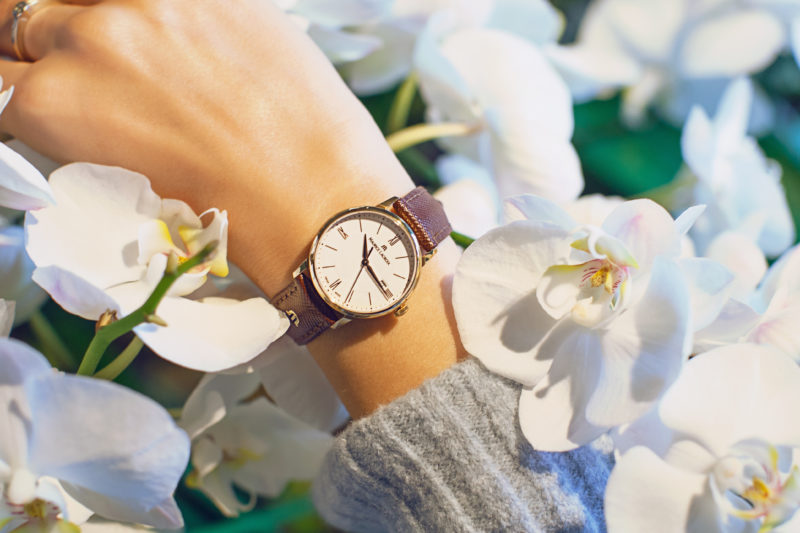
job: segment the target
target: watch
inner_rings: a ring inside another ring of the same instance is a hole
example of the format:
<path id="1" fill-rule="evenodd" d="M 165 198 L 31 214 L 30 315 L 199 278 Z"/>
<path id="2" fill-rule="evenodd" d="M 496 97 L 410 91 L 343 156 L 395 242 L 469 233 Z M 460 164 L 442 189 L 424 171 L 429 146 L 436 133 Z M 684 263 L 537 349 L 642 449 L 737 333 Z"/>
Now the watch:
<path id="1" fill-rule="evenodd" d="M 417 284 L 421 268 L 435 253 L 437 245 L 448 236 L 452 230 L 440 202 L 432 197 L 423 187 L 418 187 L 402 198 L 393 197 L 375 206 L 354 207 L 335 214 L 322 226 L 312 243 L 308 257 L 294 272 L 292 282 L 272 298 L 272 303 L 286 314 L 291 322 L 286 334 L 299 344 L 306 344 L 329 328 L 336 328 L 354 319 L 375 318 L 392 313 L 401 317 L 408 309 L 407 300 Z"/>

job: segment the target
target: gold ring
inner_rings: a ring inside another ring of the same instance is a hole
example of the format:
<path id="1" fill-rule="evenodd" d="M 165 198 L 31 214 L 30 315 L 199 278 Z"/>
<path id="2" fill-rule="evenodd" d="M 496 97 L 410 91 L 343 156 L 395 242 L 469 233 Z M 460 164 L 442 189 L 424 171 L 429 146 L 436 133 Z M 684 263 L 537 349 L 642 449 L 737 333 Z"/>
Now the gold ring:
<path id="1" fill-rule="evenodd" d="M 25 61 L 31 61 L 34 59 L 28 55 L 25 49 L 24 42 L 24 30 L 31 17 L 39 10 L 50 4 L 57 3 L 57 0 L 24 0 L 17 3 L 12 10 L 11 41 L 14 52 L 18 60 Z"/>

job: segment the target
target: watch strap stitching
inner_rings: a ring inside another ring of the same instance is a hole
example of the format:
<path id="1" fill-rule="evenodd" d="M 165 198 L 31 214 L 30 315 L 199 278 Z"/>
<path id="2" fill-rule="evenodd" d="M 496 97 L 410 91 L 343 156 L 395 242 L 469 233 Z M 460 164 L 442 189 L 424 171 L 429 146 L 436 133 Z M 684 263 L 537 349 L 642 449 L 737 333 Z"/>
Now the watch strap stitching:
<path id="1" fill-rule="evenodd" d="M 428 253 L 450 234 L 452 230 L 441 203 L 430 195 L 422 186 L 414 188 L 410 193 L 396 201 L 393 206 L 398 215 L 407 222 L 418 239 L 423 250 Z"/>

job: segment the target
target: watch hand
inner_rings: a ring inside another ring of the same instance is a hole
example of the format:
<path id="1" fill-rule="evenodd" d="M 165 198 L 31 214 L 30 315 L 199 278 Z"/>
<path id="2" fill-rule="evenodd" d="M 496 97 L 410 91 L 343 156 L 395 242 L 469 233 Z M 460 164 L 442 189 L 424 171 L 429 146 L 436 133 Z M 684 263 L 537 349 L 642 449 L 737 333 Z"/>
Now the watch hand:
<path id="1" fill-rule="evenodd" d="M 369 252 L 368 254 L 367 247 L 367 237 L 364 233 L 363 240 L 362 255 L 362 259 L 367 259 Z"/>
<path id="2" fill-rule="evenodd" d="M 348 302 L 353 292 L 356 283 L 361 273 L 364 269 L 364 266 L 362 262 L 362 265 L 358 272 L 350 289 L 347 294 L 346 299 L 345 297 L 344 302 Z"/>
<path id="3" fill-rule="evenodd" d="M 385 289 L 380 282 L 377 276 L 369 263 L 365 265 L 369 275 L 374 282 L 377 286 L 386 300 L 390 299 Z"/>

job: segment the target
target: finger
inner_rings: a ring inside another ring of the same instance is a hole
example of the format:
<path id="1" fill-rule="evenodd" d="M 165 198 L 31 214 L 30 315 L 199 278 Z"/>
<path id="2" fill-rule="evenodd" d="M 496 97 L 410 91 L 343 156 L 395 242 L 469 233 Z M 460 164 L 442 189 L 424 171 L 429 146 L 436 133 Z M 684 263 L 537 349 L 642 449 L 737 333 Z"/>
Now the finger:
<path id="1" fill-rule="evenodd" d="M 33 60 L 37 60 L 45 56 L 47 52 L 54 48 L 61 33 L 59 29 L 64 27 L 65 23 L 78 12 L 87 8 L 83 6 L 53 2 L 42 6 L 30 15 L 27 21 L 19 27 L 17 37 L 21 40 L 26 56 Z M 11 46 L 11 27 L 9 22 L 9 38 L 5 40 L 1 39 L 4 45 Z M 13 58 L 15 54 L 12 47 L 11 52 Z"/>

